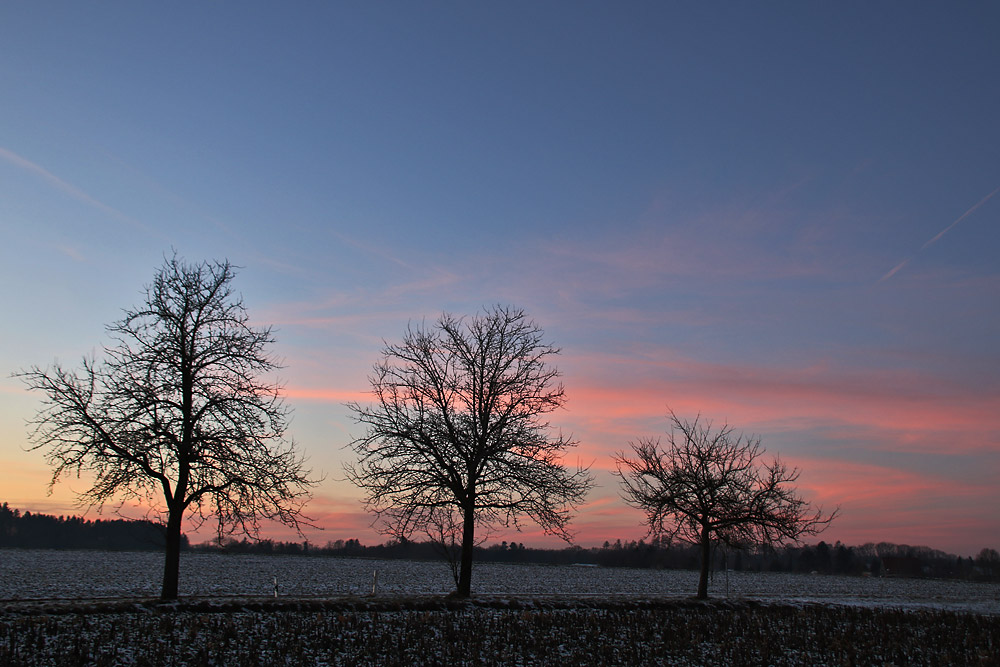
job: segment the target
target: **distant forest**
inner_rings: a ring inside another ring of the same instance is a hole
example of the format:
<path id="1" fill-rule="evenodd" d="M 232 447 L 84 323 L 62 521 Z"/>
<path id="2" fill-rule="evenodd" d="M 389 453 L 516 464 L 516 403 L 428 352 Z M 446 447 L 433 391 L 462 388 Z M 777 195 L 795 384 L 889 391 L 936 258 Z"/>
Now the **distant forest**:
<path id="1" fill-rule="evenodd" d="M 822 541 L 814 545 L 788 546 L 775 549 L 715 550 L 713 570 L 760 571 L 878 576 L 924 577 L 1000 581 L 1000 553 L 993 549 L 983 549 L 976 558 L 964 558 L 926 547 L 886 543 L 847 546 L 838 541 L 832 545 Z M 163 550 L 163 526 L 151 521 L 111 520 L 88 520 L 78 517 L 58 517 L 10 509 L 5 502 L 0 508 L 0 548 L 92 549 L 101 550 Z M 698 547 L 682 544 L 670 544 L 654 539 L 650 541 L 607 541 L 600 547 L 585 548 L 577 546 L 555 549 L 530 548 L 514 541 L 476 547 L 475 562 L 502 562 L 667 569 L 697 569 L 699 564 Z M 431 542 L 394 541 L 372 546 L 363 545 L 356 539 L 330 541 L 321 546 L 306 542 L 285 542 L 269 540 L 228 540 L 191 545 L 186 535 L 182 537 L 182 549 L 203 552 L 268 554 L 385 559 L 444 560 L 446 556 L 441 545 Z"/>
<path id="2" fill-rule="evenodd" d="M 163 551 L 165 543 L 163 525 L 158 523 L 144 520 L 110 519 L 89 520 L 79 517 L 59 517 L 10 509 L 6 502 L 0 505 L 0 548 L 85 549 L 116 551 Z M 182 549 L 190 548 L 187 537 L 182 535 Z"/>
<path id="3" fill-rule="evenodd" d="M 848 546 L 838 542 L 832 545 L 822 542 L 813 545 L 789 546 L 775 549 L 715 550 L 712 570 L 759 571 L 854 575 L 947 578 L 1000 581 L 1000 554 L 992 549 L 983 549 L 977 558 L 964 558 L 926 547 L 885 543 Z M 475 562 L 501 562 L 666 569 L 699 569 L 698 546 L 683 544 L 668 545 L 655 539 L 649 542 L 643 540 L 606 542 L 600 547 L 585 548 L 577 546 L 555 549 L 530 548 L 516 542 L 505 542 L 475 549 Z M 381 545 L 365 546 L 355 539 L 331 541 L 322 546 L 309 543 L 236 540 L 195 545 L 193 550 L 232 553 L 283 554 L 361 558 L 427 560 L 443 560 L 445 556 L 441 545 L 433 542 L 391 541 Z"/>

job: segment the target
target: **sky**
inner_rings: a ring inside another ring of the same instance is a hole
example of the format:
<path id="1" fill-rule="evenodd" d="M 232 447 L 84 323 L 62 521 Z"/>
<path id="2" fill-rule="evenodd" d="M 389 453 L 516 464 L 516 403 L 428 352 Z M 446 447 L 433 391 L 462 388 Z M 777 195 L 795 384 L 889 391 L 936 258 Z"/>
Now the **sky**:
<path id="1" fill-rule="evenodd" d="M 360 432 L 343 403 L 370 400 L 368 376 L 386 342 L 399 342 L 408 324 L 434 321 L 442 312 L 469 316 L 494 303 L 523 308 L 556 347 L 568 403 L 550 422 L 579 441 L 567 463 L 591 465 L 598 484 L 571 524 L 582 547 L 645 537 L 642 513 L 621 501 L 611 456 L 637 439 L 666 434 L 668 410 L 759 436 L 766 450 L 802 471 L 796 487 L 806 500 L 842 514 L 818 540 L 919 544 L 965 556 L 1000 545 L 1000 91 L 1000 8 L 992 3 L 373 2 L 369 3 L 109 3 L 0 3 L 0 376 L 0 500 L 33 511 L 71 515 L 87 480 L 67 479 L 50 490 L 43 453 L 30 450 L 26 425 L 42 404 L 13 374 L 32 365 L 76 365 L 110 341 L 104 328 L 141 301 L 143 288 L 173 251 L 189 262 L 227 259 L 241 267 L 235 282 L 255 323 L 274 326 L 286 402 L 295 411 L 290 433 L 322 481 L 307 509 L 319 529 L 306 531 L 314 543 L 355 537 L 368 544 L 382 541 L 342 469 Z M 559 545 L 531 525 L 494 537 L 539 546 Z"/>

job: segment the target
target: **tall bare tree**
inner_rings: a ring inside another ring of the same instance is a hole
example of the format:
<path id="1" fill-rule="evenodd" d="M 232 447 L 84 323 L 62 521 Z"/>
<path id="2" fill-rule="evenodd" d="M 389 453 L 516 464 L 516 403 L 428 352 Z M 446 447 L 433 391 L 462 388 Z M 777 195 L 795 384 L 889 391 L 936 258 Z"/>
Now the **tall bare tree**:
<path id="1" fill-rule="evenodd" d="M 377 515 L 383 531 L 405 538 L 415 530 L 436 530 L 452 510 L 461 517 L 461 551 L 457 595 L 470 596 L 473 553 L 478 526 L 519 526 L 525 515 L 549 533 L 569 540 L 568 523 L 571 511 L 581 502 L 593 481 L 586 468 L 567 469 L 562 460 L 565 450 L 576 443 L 562 435 L 552 435 L 544 416 L 564 405 L 564 387 L 557 382 L 558 371 L 547 362 L 559 350 L 543 342 L 543 331 L 519 309 L 497 306 L 467 320 L 444 313 L 433 328 L 409 328 L 400 345 L 387 345 L 370 381 L 376 401 L 370 406 L 348 404 L 368 432 L 350 444 L 359 457 L 357 464 L 344 466 L 349 479 L 366 492 L 367 507 Z"/>
<path id="2" fill-rule="evenodd" d="M 838 513 L 824 515 L 799 497 L 791 486 L 799 477 L 799 469 L 789 468 L 776 457 L 770 461 L 763 460 L 764 451 L 758 438 L 737 435 L 729 425 L 713 430 L 711 423 L 683 421 L 671 411 L 671 427 L 666 448 L 661 448 L 659 439 L 646 438 L 630 444 L 632 452 L 616 454 L 617 474 L 621 478 L 623 499 L 645 512 L 650 533 L 670 540 L 677 538 L 700 546 L 701 562 L 697 598 L 706 599 L 712 541 L 732 546 L 775 545 L 819 533 L 827 527 Z"/>
<path id="3" fill-rule="evenodd" d="M 84 503 L 99 507 L 113 499 L 139 499 L 166 517 L 165 562 L 161 596 L 165 599 L 177 598 L 182 521 L 186 515 L 217 520 L 220 535 L 238 531 L 256 536 L 262 519 L 277 520 L 298 528 L 312 481 L 293 443 L 285 438 L 288 413 L 276 385 L 262 378 L 280 367 L 265 349 L 274 342 L 270 328 L 253 328 L 240 296 L 232 292 L 233 268 L 228 262 L 186 265 L 175 256 L 166 261 L 146 290 L 144 303 L 107 328 L 114 344 L 104 349 L 104 360 L 84 359 L 81 370 L 31 368 L 20 375 L 29 388 L 44 393 L 45 402 L 33 422 L 32 440 L 53 467 L 52 486 L 67 472 L 94 479 L 92 487 L 81 495 Z"/>

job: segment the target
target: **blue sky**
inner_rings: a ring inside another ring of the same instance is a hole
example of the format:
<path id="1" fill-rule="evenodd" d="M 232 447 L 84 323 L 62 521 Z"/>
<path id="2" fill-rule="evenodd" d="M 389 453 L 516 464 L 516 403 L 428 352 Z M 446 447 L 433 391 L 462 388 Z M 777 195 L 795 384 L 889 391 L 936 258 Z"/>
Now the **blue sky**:
<path id="1" fill-rule="evenodd" d="M 569 402 L 552 421 L 580 439 L 580 458 L 595 465 L 601 485 L 576 521 L 583 544 L 642 536 L 641 516 L 621 505 L 608 469 L 612 452 L 664 428 L 667 406 L 760 434 L 766 447 L 803 468 L 803 494 L 844 513 L 824 539 L 918 543 L 970 555 L 1000 536 L 1000 356 L 996 345 L 1000 324 L 1000 90 L 997 86 L 999 9 L 989 4 L 931 5 L 903 3 L 347 3 L 181 3 L 170 7 L 111 3 L 9 3 L 0 7 L 0 269 L 4 282 L 0 364 L 3 377 L 30 364 L 71 363 L 107 342 L 103 327 L 139 301 L 141 288 L 172 249 L 189 260 L 227 258 L 243 268 L 237 281 L 253 317 L 275 325 L 296 440 L 326 478 L 313 506 L 326 531 L 310 539 L 375 538 L 353 490 L 337 479 L 353 426 L 341 403 L 361 396 L 383 340 L 398 340 L 408 323 L 506 302 L 524 307 L 558 346 Z M 44 461 L 38 452 L 24 452 L 25 427 L 39 402 L 10 377 L 0 380 L 0 494 L 13 505 L 70 512 L 73 482 L 46 496 Z M 530 531 L 518 541 L 547 543 Z"/>

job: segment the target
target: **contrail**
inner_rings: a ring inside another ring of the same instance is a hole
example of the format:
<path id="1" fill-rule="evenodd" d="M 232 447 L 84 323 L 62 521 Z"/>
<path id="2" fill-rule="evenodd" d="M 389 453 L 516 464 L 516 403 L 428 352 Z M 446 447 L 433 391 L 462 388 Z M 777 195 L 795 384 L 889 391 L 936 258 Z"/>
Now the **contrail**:
<path id="1" fill-rule="evenodd" d="M 965 212 L 935 236 L 923 244 L 918 254 L 940 240 L 943 236 L 960 222 L 980 208 L 1000 191 L 1000 185 Z M 913 255 L 903 260 L 879 279 L 880 283 L 890 278 L 907 265 L 917 255 Z"/>
<path id="2" fill-rule="evenodd" d="M 83 203 L 98 209 L 121 221 L 139 228 L 148 233 L 152 233 L 150 227 L 142 222 L 96 199 L 77 187 L 63 180 L 39 165 L 26 159 L 15 153 L 0 146 L 0 158 L 19 168 L 37 175 L 65 194 Z"/>
<path id="3" fill-rule="evenodd" d="M 999 186 L 969 209 L 953 222 L 934 237 L 928 241 L 922 246 L 921 251 L 936 243 L 946 233 L 960 222 L 978 209 L 1000 191 L 1000 186 Z"/>
<path id="4" fill-rule="evenodd" d="M 911 261 L 912 257 L 905 259 L 884 275 L 878 282 L 883 282 L 891 277 L 907 265 Z"/>

